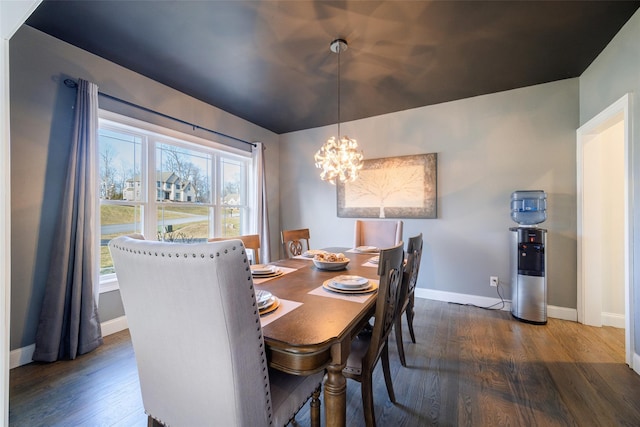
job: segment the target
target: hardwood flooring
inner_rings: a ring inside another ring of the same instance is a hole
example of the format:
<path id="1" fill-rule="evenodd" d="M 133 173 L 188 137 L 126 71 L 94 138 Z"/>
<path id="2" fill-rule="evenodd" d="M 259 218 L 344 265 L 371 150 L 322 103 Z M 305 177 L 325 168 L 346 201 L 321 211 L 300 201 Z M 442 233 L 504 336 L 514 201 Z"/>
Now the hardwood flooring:
<path id="1" fill-rule="evenodd" d="M 380 366 L 376 369 L 374 389 L 377 426 L 640 426 L 640 377 L 624 363 L 624 331 L 607 327 L 599 328 L 587 327 L 576 323 L 552 319 L 544 326 L 531 325 L 513 320 L 507 311 L 491 311 L 417 298 L 414 324 L 417 344 L 412 344 L 405 327 L 405 350 L 408 367 L 404 368 L 400 365 L 393 335 L 390 340 L 391 366 L 397 403 L 393 405 L 388 399 Z M 127 330 L 105 338 L 105 344 L 97 350 L 74 361 L 25 365 L 10 372 L 10 426 L 116 426 L 129 427 L 146 426 L 147 420 L 143 410 L 133 352 Z M 364 425 L 359 384 L 348 380 L 348 427 Z M 297 415 L 300 426 L 309 425 L 307 406 Z"/>

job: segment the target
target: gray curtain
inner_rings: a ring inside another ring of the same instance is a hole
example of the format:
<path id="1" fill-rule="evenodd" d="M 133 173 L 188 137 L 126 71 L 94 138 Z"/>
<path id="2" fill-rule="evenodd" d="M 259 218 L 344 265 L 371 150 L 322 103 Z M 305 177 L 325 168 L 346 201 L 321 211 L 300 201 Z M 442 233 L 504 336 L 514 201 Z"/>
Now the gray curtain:
<path id="1" fill-rule="evenodd" d="M 98 89 L 95 84 L 80 79 L 78 84 L 73 138 L 59 223 L 57 225 L 49 272 L 36 338 L 33 360 L 49 362 L 61 359 L 73 359 L 78 355 L 89 352 L 103 343 L 97 308 L 99 279 L 96 266 L 95 229 L 97 197 L 96 191 L 97 165 Z"/>
<path id="2" fill-rule="evenodd" d="M 258 215 L 253 215 L 255 233 L 260 235 L 260 258 L 261 262 L 266 263 L 270 262 L 270 238 L 267 203 L 266 180 L 264 152 L 265 148 L 263 143 L 257 142 L 252 149 L 252 153 L 254 169 L 254 175 L 256 180 L 255 191 L 256 197 L 255 204 Z"/>

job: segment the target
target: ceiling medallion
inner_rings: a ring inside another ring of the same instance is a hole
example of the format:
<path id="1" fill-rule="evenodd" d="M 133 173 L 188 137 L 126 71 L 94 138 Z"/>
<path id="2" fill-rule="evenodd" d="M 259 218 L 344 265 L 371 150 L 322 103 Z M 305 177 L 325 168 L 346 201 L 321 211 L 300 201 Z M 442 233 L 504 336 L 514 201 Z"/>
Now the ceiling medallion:
<path id="1" fill-rule="evenodd" d="M 338 106 L 337 110 L 338 114 L 338 137 L 331 136 L 316 153 L 314 157 L 316 167 L 322 170 L 320 176 L 322 180 L 328 181 L 335 185 L 338 179 L 341 182 L 352 182 L 357 178 L 359 170 L 363 167 L 363 154 L 358 149 L 357 141 L 346 136 L 340 136 L 340 53 L 347 50 L 348 45 L 346 41 L 342 39 L 337 39 L 330 43 L 331 51 L 338 54 L 338 77 L 337 94 Z"/>

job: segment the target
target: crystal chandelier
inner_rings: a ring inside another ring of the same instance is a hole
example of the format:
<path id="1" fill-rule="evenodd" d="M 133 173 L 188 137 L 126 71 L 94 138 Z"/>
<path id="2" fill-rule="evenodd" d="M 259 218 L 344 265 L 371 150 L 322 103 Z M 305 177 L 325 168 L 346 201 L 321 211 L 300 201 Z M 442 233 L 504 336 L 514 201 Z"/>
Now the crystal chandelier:
<path id="1" fill-rule="evenodd" d="M 336 39 L 330 45 L 331 51 L 338 54 L 338 94 L 337 98 L 338 102 L 338 137 L 330 137 L 320 149 L 316 153 L 314 157 L 316 167 L 323 170 L 320 175 L 322 180 L 328 181 L 335 185 L 338 179 L 341 182 L 352 182 L 357 178 L 359 170 L 363 167 L 363 154 L 358 149 L 357 141 L 346 136 L 340 136 L 340 52 L 346 50 L 348 46 L 345 40 L 341 39 Z"/>

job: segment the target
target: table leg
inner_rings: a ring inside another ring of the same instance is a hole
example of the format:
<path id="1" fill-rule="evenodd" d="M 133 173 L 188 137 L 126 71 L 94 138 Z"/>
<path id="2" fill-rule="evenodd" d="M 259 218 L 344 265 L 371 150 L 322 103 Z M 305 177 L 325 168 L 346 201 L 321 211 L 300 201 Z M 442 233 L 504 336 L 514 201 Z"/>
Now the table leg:
<path id="1" fill-rule="evenodd" d="M 326 427 L 346 427 L 346 379 L 342 372 L 345 364 L 330 364 L 327 368 L 327 374 L 324 383 L 325 417 L 326 421 Z"/>

